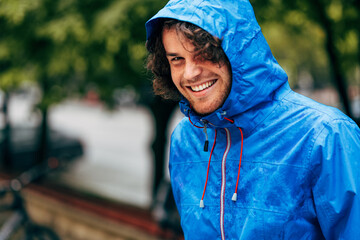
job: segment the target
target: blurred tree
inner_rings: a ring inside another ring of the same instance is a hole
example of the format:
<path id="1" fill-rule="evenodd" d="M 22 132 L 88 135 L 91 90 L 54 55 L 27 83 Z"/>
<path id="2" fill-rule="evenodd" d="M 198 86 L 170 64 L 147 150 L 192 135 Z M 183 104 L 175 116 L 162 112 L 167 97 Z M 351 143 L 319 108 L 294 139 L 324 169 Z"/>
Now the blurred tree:
<path id="1" fill-rule="evenodd" d="M 110 109 L 116 106 L 115 94 L 117 89 L 126 88 L 134 89 L 141 97 L 141 103 L 148 107 L 153 113 L 155 121 L 155 133 L 154 142 L 152 146 L 155 158 L 154 193 L 163 176 L 164 168 L 167 123 L 176 104 L 172 102 L 165 102 L 153 97 L 149 77 L 144 67 L 144 61 L 146 57 L 144 25 L 146 21 L 168 1 L 164 0 L 108 0 L 104 1 L 92 0 L 36 0 L 32 1 L 22 0 L 1 0 L 0 7 L 0 88 L 8 95 L 26 81 L 36 83 L 42 92 L 41 100 L 36 107 L 42 114 L 40 144 L 38 158 L 40 163 L 46 156 L 48 128 L 48 112 L 50 107 L 71 96 L 82 96 L 89 90 L 94 91 L 98 94 L 101 101 L 105 102 Z"/>
<path id="2" fill-rule="evenodd" d="M 155 134 L 152 148 L 154 155 L 154 164 L 153 195 L 155 195 L 158 187 L 164 176 L 165 158 L 166 154 L 167 131 L 169 120 L 173 111 L 178 104 L 170 101 L 164 101 L 159 98 L 152 95 L 150 77 L 144 67 L 147 52 L 145 48 L 145 32 L 144 30 L 145 22 L 166 4 L 166 0 L 137 0 L 133 1 L 113 1 L 105 7 L 101 9 L 93 20 L 92 30 L 91 34 L 92 40 L 90 46 L 93 50 L 88 52 L 89 66 L 88 74 L 92 76 L 91 80 L 92 84 L 96 87 L 101 99 L 107 102 L 110 107 L 114 102 L 114 89 L 132 86 L 141 96 L 140 103 L 146 106 L 153 113 L 155 124 L 154 129 Z M 83 6 L 85 8 L 87 4 Z"/>
<path id="3" fill-rule="evenodd" d="M 2 1 L 0 4 L 0 80 L 0 89 L 2 89 L 3 93 L 2 109 L 3 121 L 5 125 L 2 130 L 3 142 L 1 145 L 3 147 L 2 152 L 3 156 L 0 156 L 5 160 L 4 165 L 8 166 L 11 164 L 10 153 L 10 135 L 11 129 L 8 114 L 8 103 L 11 92 L 18 88 L 24 81 L 33 81 L 35 77 L 35 72 L 33 68 L 24 61 L 24 51 L 21 51 L 25 43 L 22 33 L 21 23 L 24 19 L 25 12 L 33 7 L 29 5 L 22 5 L 17 1 Z"/>
<path id="4" fill-rule="evenodd" d="M 328 63 L 328 67 L 330 75 L 338 90 L 345 111 L 350 117 L 354 118 L 351 110 L 350 102 L 348 96 L 348 82 L 352 84 L 356 84 L 356 79 L 355 74 L 360 65 L 360 43 L 359 39 L 360 31 L 360 4 L 358 0 L 348 0 L 350 1 L 334 0 L 327 1 L 323 0 L 296 0 L 292 1 L 278 0 L 251 0 L 258 17 L 260 24 L 270 21 L 279 23 L 289 29 L 291 33 L 301 33 L 303 37 L 307 34 L 307 38 L 301 38 L 306 42 L 314 41 L 314 30 L 319 29 L 323 39 L 322 46 L 327 55 Z M 313 63 L 317 61 L 313 59 L 308 61 Z M 360 125 L 360 119 L 353 119 L 359 123 Z M 301 59 L 304 52 L 298 55 Z M 278 36 L 282 38 L 287 36 Z"/>

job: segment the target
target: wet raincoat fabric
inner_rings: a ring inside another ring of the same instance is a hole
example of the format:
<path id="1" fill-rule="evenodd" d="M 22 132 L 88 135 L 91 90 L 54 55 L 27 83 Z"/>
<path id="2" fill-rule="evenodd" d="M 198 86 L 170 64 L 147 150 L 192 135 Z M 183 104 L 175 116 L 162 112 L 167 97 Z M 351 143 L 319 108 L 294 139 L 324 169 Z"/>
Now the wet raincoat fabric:
<path id="1" fill-rule="evenodd" d="M 172 134 L 170 157 L 170 173 L 174 196 L 180 215 L 185 238 L 190 240 L 221 239 L 360 239 L 360 131 L 356 124 L 338 110 L 318 103 L 294 92 L 289 87 L 286 74 L 274 58 L 255 18 L 252 7 L 247 0 L 176 0 L 170 2 L 151 19 L 146 24 L 148 38 L 152 33 L 159 18 L 171 18 L 194 23 L 222 40 L 222 47 L 231 64 L 233 81 L 231 91 L 223 106 L 208 116 L 202 117 L 193 112 L 185 98 L 180 103 L 181 110 L 186 116 L 178 125 Z M 205 139 L 209 138 L 209 151 L 203 151 Z M 242 155 L 239 181 L 236 187 L 241 151 Z M 205 189 L 203 207 L 198 206 Z M 238 199 L 233 202 L 232 197 L 236 190 Z"/>

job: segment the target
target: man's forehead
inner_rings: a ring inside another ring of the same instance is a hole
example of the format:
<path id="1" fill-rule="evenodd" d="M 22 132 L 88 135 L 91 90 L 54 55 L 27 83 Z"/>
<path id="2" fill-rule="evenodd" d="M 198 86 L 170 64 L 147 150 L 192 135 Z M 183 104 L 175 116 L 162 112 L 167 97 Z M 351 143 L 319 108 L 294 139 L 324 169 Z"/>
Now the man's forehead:
<path id="1" fill-rule="evenodd" d="M 164 28 L 162 32 L 162 40 L 166 53 L 167 56 L 174 56 L 179 54 L 178 51 L 183 49 L 189 52 L 192 52 L 195 48 L 194 44 L 181 32 L 177 30 L 175 26 L 173 26 L 169 28 Z"/>

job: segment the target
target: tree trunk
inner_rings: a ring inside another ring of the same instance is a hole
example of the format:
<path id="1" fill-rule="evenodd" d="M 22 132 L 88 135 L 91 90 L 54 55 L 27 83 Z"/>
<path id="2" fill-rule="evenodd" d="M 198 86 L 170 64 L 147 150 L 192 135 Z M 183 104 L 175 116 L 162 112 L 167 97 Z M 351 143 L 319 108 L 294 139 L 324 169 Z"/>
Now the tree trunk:
<path id="1" fill-rule="evenodd" d="M 340 97 L 342 101 L 345 112 L 350 118 L 353 118 L 350 102 L 348 96 L 346 79 L 342 76 L 344 75 L 341 69 L 339 55 L 337 52 L 335 42 L 333 36 L 332 28 L 331 23 L 325 12 L 325 8 L 319 0 L 314 0 L 313 5 L 316 10 L 318 19 L 320 24 L 324 30 L 326 35 L 326 40 L 325 46 L 329 59 L 330 69 L 333 73 L 335 83 L 337 87 Z"/>
<path id="2" fill-rule="evenodd" d="M 44 162 L 46 160 L 49 146 L 49 141 L 48 134 L 49 136 L 48 130 L 49 132 L 48 125 L 48 108 L 44 108 L 43 110 L 42 108 L 42 120 L 40 125 L 38 139 L 37 139 L 39 143 L 38 146 L 38 153 L 36 156 L 35 164 L 39 164 Z"/>
<path id="3" fill-rule="evenodd" d="M 4 122 L 3 137 L 2 150 L 2 154 L 3 164 L 4 168 L 9 169 L 12 167 L 11 152 L 11 128 L 9 118 L 8 110 L 9 98 L 10 98 L 9 93 L 5 92 L 4 93 L 4 97 L 2 106 L 3 118 Z"/>
<path id="4" fill-rule="evenodd" d="M 172 116 L 173 111 L 177 105 L 177 102 L 169 101 L 163 101 L 160 97 L 156 96 L 151 103 L 149 107 L 154 117 L 155 123 L 155 133 L 154 140 L 151 146 L 154 154 L 154 168 L 153 188 L 152 192 L 153 196 L 153 200 L 155 198 L 158 187 L 160 183 L 164 177 L 164 173 L 167 141 L 167 134 L 170 117 Z"/>

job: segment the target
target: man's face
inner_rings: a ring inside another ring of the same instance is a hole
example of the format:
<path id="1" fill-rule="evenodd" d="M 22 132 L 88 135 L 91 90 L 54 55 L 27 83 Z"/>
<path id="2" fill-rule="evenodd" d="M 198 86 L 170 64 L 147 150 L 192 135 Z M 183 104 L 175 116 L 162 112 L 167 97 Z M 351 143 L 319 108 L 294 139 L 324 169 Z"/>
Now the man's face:
<path id="1" fill-rule="evenodd" d="M 162 38 L 163 43 L 170 66 L 172 79 L 179 92 L 186 98 L 197 113 L 201 115 L 206 115 L 211 113 L 223 105 L 224 102 L 228 96 L 231 88 L 231 76 L 230 67 L 224 63 L 220 64 L 205 60 L 202 59 L 194 54 L 194 46 L 188 39 L 181 34 L 177 34 L 175 27 L 167 28 L 165 27 L 163 31 Z"/>

